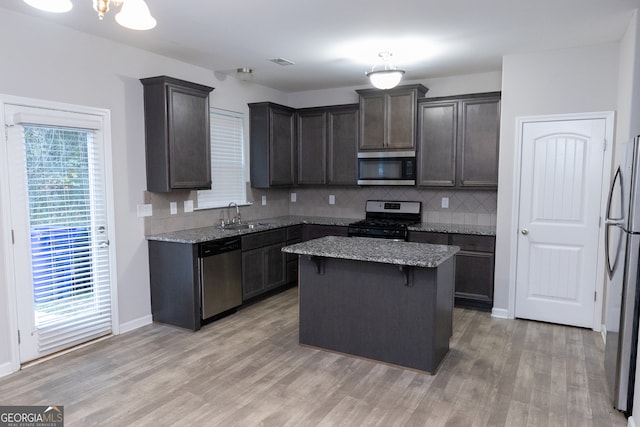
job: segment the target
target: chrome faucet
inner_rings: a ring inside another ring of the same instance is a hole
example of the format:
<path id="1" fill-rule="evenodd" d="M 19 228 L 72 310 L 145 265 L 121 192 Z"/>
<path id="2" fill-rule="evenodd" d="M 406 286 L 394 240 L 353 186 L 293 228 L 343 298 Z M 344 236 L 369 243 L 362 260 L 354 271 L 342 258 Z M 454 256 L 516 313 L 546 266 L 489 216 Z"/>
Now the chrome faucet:
<path id="1" fill-rule="evenodd" d="M 230 202 L 227 208 L 228 223 L 235 224 L 235 223 L 240 224 L 241 220 L 240 218 L 240 214 L 238 205 L 234 202 Z M 229 209 L 233 207 L 237 208 L 236 209 L 236 214 L 232 219 L 230 214 L 229 213 Z"/>

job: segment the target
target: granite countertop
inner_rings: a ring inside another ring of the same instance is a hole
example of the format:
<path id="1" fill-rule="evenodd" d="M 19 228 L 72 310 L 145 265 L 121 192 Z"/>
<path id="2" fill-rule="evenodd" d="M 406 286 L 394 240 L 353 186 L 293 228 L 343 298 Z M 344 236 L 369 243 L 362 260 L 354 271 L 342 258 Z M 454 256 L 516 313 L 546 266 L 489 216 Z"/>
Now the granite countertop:
<path id="1" fill-rule="evenodd" d="M 222 229 L 218 226 L 214 226 L 183 230 L 146 236 L 147 240 L 194 244 L 268 230 L 295 225 L 305 224 L 324 225 L 346 226 L 363 218 L 342 218 L 295 216 L 284 216 L 273 218 L 261 219 L 247 222 L 252 228 L 238 229 Z M 424 223 L 408 227 L 410 231 L 416 231 L 450 233 L 495 236 L 495 226 Z"/>
<path id="2" fill-rule="evenodd" d="M 282 217 L 271 218 L 249 221 L 246 223 L 252 228 L 234 229 L 223 229 L 218 226 L 214 226 L 183 230 L 146 236 L 147 240 L 194 244 L 231 237 L 296 225 L 304 224 L 329 225 L 334 225 L 345 226 L 360 219 L 356 218 L 338 218 L 316 217 L 286 216 Z"/>
<path id="3" fill-rule="evenodd" d="M 495 236 L 496 232 L 496 226 L 478 225 L 456 224 L 434 223 L 420 223 L 422 224 L 412 225 L 407 228 L 411 231 L 434 232 L 460 234 L 482 235 L 487 236 Z"/>
<path id="4" fill-rule="evenodd" d="M 372 262 L 399 265 L 433 268 L 437 267 L 457 253 L 461 248 L 454 246 L 438 245 L 371 238 L 328 236 L 284 247 L 282 252 L 304 255 Z"/>

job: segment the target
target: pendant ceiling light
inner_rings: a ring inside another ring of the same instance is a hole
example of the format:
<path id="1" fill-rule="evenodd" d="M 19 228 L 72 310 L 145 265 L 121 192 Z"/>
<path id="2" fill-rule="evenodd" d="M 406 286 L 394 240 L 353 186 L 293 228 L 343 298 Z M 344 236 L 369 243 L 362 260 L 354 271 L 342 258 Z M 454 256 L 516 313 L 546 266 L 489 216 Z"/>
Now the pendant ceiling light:
<path id="1" fill-rule="evenodd" d="M 117 7 L 121 6 L 121 11 L 115 15 L 116 22 L 127 28 L 137 30 L 146 30 L 154 28 L 158 22 L 152 16 L 147 5 L 144 0 L 93 0 L 93 8 L 98 14 L 98 18 L 102 20 L 112 4 Z M 73 6 L 70 0 L 24 0 L 24 2 L 38 9 L 51 12 L 68 12 Z"/>
<path id="2" fill-rule="evenodd" d="M 383 63 L 383 69 L 375 70 L 376 66 L 373 67 L 371 71 L 366 73 L 374 87 L 381 89 L 390 89 L 398 85 L 405 71 L 397 68 L 390 62 L 391 52 L 380 52 L 379 55 L 382 59 Z"/>
<path id="3" fill-rule="evenodd" d="M 115 17 L 116 22 L 125 27 L 136 30 L 148 30 L 154 28 L 157 22 L 151 15 L 148 6 L 144 0 L 125 0 L 122 5 L 121 10 Z"/>

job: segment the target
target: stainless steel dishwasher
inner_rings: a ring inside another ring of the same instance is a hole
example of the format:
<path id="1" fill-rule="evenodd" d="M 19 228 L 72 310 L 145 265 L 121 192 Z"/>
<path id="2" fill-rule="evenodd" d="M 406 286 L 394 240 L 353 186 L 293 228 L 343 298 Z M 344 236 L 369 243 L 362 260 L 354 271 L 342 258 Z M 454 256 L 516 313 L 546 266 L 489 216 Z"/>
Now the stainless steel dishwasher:
<path id="1" fill-rule="evenodd" d="M 201 313 L 203 321 L 219 314 L 235 308 L 242 304 L 241 239 L 238 237 L 221 240 L 217 240 L 200 244 L 199 253 L 199 260 L 201 291 Z"/>

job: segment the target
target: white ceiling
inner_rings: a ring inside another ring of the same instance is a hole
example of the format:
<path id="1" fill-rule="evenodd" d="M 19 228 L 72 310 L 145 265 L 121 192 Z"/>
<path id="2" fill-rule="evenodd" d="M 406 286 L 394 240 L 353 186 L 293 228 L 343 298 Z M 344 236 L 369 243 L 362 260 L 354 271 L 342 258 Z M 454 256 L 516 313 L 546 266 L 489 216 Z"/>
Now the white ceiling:
<path id="1" fill-rule="evenodd" d="M 116 8 L 112 8 L 103 21 L 99 21 L 90 0 L 72 0 L 74 8 L 67 14 L 52 14 L 36 10 L 19 0 L 3 0 L 0 7 L 39 17 L 70 27 L 204 67 L 220 73 L 234 73 L 239 66 L 254 69 L 253 82 L 287 92 L 368 85 L 365 72 L 378 62 L 378 51 L 391 50 L 396 67 L 406 70 L 405 80 L 411 80 L 500 70 L 502 58 L 505 54 L 523 53 L 601 43 L 619 40 L 629 22 L 633 9 L 640 7 L 640 0 L 393 0 L 387 2 L 366 0 L 146 0 L 158 23 L 156 28 L 145 32 L 130 31 L 115 23 Z M 268 60 L 281 57 L 293 61 L 296 65 L 280 66 Z"/>

